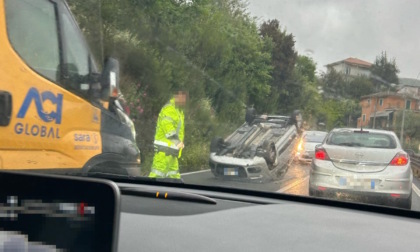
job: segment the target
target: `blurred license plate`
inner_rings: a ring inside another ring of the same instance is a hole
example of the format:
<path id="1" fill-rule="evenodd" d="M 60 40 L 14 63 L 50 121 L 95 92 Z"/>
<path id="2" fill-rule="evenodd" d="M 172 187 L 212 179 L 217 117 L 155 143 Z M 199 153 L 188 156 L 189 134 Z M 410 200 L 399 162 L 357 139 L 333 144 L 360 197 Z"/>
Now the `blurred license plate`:
<path id="1" fill-rule="evenodd" d="M 353 188 L 368 189 L 375 189 L 375 186 L 376 184 L 374 179 L 359 179 L 351 177 L 339 177 L 339 185 L 341 186 L 345 186 Z"/>
<path id="2" fill-rule="evenodd" d="M 347 178 L 345 177 L 340 177 L 339 180 L 339 185 L 344 186 L 348 185 L 347 184 Z"/>
<path id="3" fill-rule="evenodd" d="M 238 176 L 238 168 L 224 168 L 224 175 L 231 176 Z"/>

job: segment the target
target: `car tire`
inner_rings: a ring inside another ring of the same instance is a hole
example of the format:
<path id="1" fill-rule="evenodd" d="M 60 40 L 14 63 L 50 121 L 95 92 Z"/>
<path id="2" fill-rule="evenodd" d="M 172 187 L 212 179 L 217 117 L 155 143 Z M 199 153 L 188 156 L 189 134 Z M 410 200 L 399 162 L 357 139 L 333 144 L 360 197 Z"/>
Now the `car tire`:
<path id="1" fill-rule="evenodd" d="M 129 175 L 127 171 L 119 166 L 117 163 L 111 162 L 107 162 L 105 163 L 97 164 L 97 165 L 93 167 L 88 171 L 88 175 L 97 173 L 102 174 L 100 173 L 106 174 L 127 176 Z"/>
<path id="2" fill-rule="evenodd" d="M 220 148 L 223 143 L 224 143 L 224 139 L 220 137 L 216 137 L 211 140 L 210 148 L 210 152 L 214 152 L 216 153 L 220 151 Z"/>
<path id="3" fill-rule="evenodd" d="M 274 143 L 271 141 L 265 140 L 262 145 L 263 153 L 263 157 L 266 161 L 269 168 L 273 169 L 275 168 L 274 163 L 275 165 L 277 157 L 276 153 L 276 149 Z"/>
<path id="4" fill-rule="evenodd" d="M 247 108 L 246 111 L 245 118 L 245 122 L 249 124 L 250 126 L 254 120 L 256 116 L 256 110 L 253 108 Z"/>

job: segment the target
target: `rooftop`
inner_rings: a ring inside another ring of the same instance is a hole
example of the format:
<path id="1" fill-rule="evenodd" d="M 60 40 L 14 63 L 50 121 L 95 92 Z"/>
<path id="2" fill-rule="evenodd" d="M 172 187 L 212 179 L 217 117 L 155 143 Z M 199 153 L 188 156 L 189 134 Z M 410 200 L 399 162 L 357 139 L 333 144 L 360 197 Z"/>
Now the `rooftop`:
<path id="1" fill-rule="evenodd" d="M 345 63 L 352 65 L 359 66 L 367 68 L 370 68 L 372 65 L 372 63 L 359 59 L 350 57 L 350 58 L 336 62 L 326 65 L 327 66 L 331 66 L 339 64 L 344 62 Z"/>
<path id="2" fill-rule="evenodd" d="M 398 93 L 394 92 L 390 92 L 386 91 L 388 92 L 380 92 L 367 95 L 361 97 L 361 99 L 364 99 L 374 97 L 378 97 L 383 98 L 392 96 L 397 97 L 403 98 L 404 99 L 408 98 L 418 100 L 420 100 L 420 99 L 418 96 L 411 94 Z"/>
<path id="3" fill-rule="evenodd" d="M 420 87 L 420 81 L 419 79 L 407 78 L 399 78 L 399 86 L 405 86 L 416 87 Z"/>

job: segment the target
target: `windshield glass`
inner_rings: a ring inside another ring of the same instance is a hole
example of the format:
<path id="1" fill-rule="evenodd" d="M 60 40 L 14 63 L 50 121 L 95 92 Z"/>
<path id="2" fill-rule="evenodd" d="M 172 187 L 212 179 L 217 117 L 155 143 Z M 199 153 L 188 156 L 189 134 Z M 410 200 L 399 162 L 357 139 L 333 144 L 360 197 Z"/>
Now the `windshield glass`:
<path id="1" fill-rule="evenodd" d="M 339 145 L 356 146 L 372 148 L 396 148 L 396 141 L 392 136 L 384 134 L 372 133 L 365 133 L 343 132 L 345 133 L 339 132 L 334 132 L 329 136 L 327 140 L 327 144 L 334 145 Z"/>
<path id="2" fill-rule="evenodd" d="M 420 57 L 418 25 L 420 2 L 389 0 L 357 1 L 253 0 L 182 0 L 140 1 L 62 0 L 0 0 L 0 55 L 0 169 L 87 176 L 102 176 L 152 180 L 262 191 L 369 203 L 420 211 L 420 153 Z M 361 181 L 368 183 L 368 188 L 353 186 Z"/>
<path id="3" fill-rule="evenodd" d="M 306 142 L 310 142 L 319 143 L 323 142 L 324 139 L 326 135 L 326 132 L 325 134 L 321 133 L 317 133 L 319 134 L 306 134 L 304 137 L 304 141 Z"/>

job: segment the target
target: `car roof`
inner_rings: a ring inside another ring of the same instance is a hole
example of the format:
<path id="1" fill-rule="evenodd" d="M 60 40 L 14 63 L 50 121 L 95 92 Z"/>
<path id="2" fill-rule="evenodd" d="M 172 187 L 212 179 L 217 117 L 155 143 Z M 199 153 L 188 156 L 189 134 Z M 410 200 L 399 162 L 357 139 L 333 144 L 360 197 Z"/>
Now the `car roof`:
<path id="1" fill-rule="evenodd" d="M 325 135 L 329 133 L 325 131 L 306 131 L 302 133 L 305 135 L 310 135 L 308 134 L 315 135 Z"/>
<path id="2" fill-rule="evenodd" d="M 379 133 L 384 134 L 391 135 L 395 137 L 397 137 L 395 133 L 393 131 L 377 129 L 363 128 L 364 129 L 358 128 L 335 128 L 330 132 L 342 132 L 351 131 L 349 132 L 358 131 L 362 131 L 360 130 L 366 131 L 370 133 Z"/>

